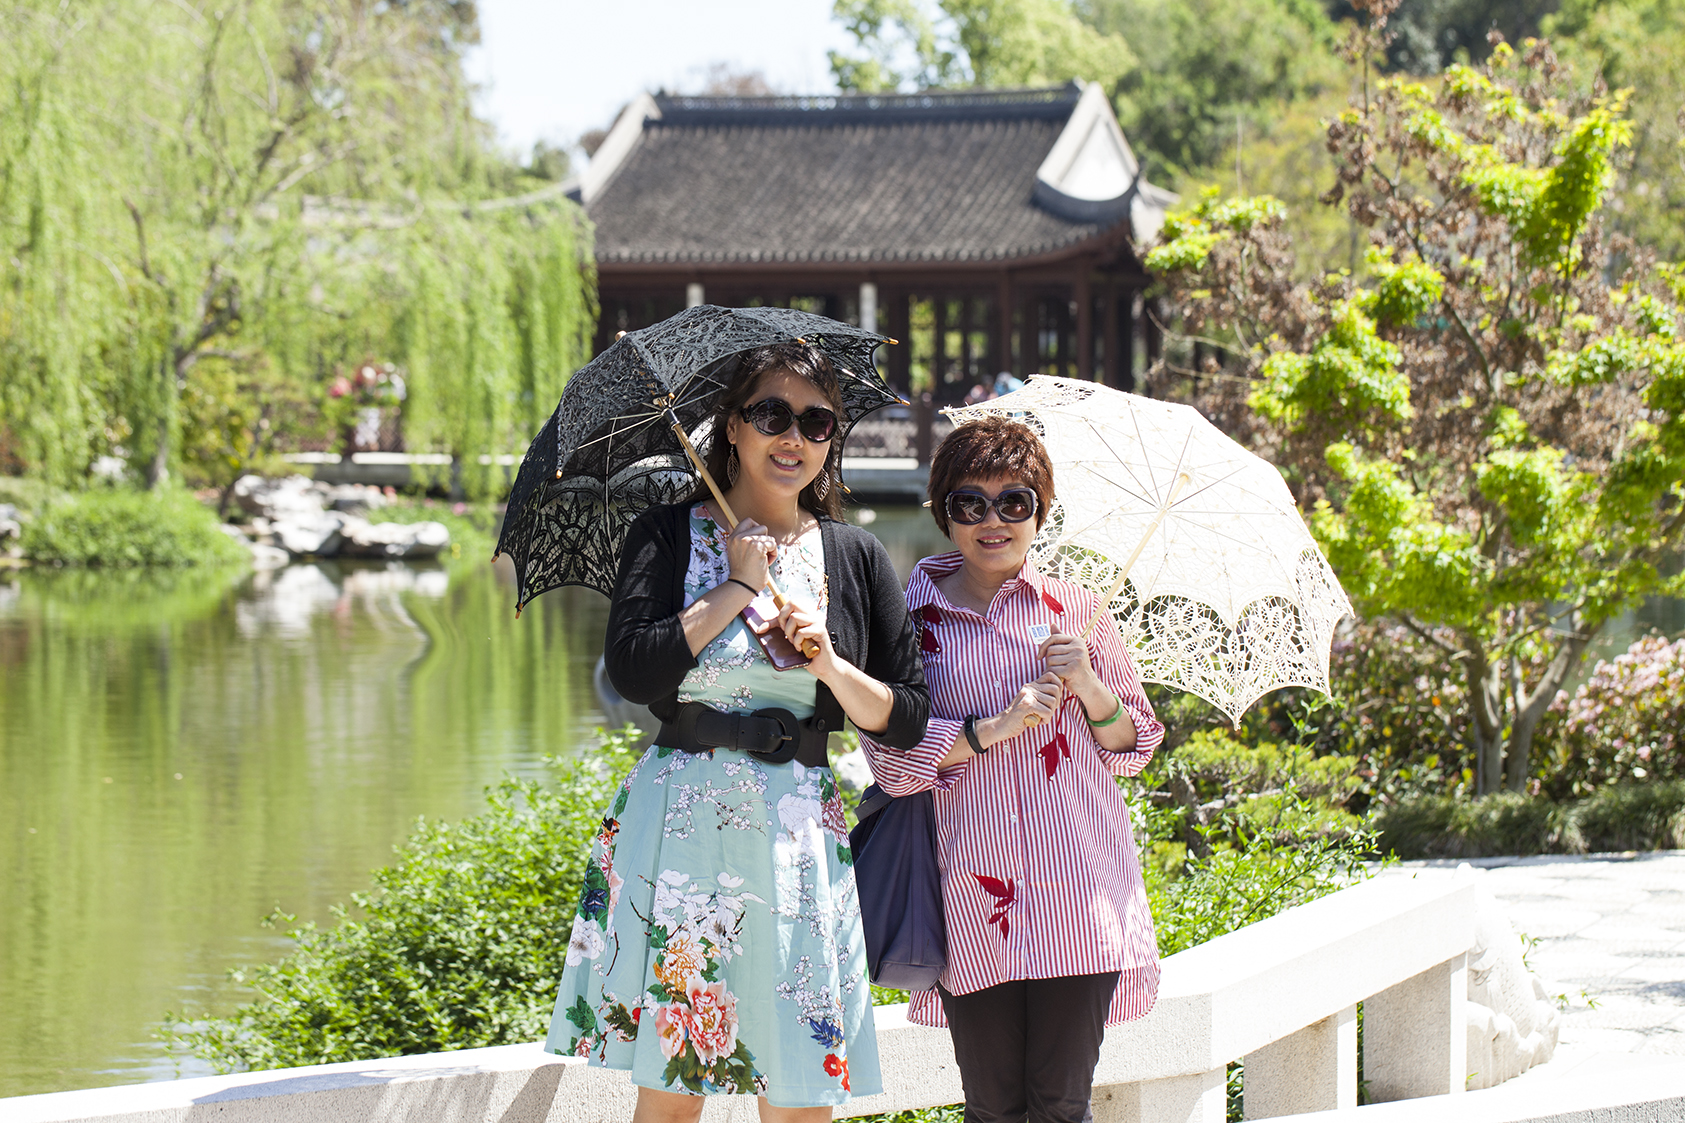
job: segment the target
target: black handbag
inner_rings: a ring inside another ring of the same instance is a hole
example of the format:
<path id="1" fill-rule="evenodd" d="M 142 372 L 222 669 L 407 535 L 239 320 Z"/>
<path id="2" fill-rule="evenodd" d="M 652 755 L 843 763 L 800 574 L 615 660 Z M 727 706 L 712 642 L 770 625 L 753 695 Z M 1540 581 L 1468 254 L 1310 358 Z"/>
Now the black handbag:
<path id="1" fill-rule="evenodd" d="M 929 790 L 902 797 L 892 797 L 875 784 L 864 789 L 857 811 L 859 822 L 849 836 L 862 915 L 870 981 L 881 986 L 914 991 L 933 989 L 946 961 L 946 941 L 933 798 Z"/>

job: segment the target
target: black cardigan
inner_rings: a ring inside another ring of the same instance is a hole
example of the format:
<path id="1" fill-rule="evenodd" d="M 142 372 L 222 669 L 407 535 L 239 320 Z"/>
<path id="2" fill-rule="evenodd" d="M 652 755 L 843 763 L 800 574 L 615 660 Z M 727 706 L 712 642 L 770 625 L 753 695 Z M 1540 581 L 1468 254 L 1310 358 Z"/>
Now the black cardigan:
<path id="1" fill-rule="evenodd" d="M 690 555 L 689 503 L 654 507 L 634 521 L 625 544 L 606 629 L 605 666 L 614 688 L 629 701 L 645 705 L 665 722 L 677 711 L 677 689 L 698 660 L 691 653 L 678 616 L 685 604 L 683 582 Z M 869 731 L 876 741 L 898 748 L 911 748 L 923 739 L 930 710 L 916 628 L 906 607 L 904 593 L 883 544 L 865 530 L 819 516 L 828 589 L 827 621 L 834 649 L 840 656 L 889 688 L 894 699 L 886 731 Z M 826 684 L 816 681 L 815 726 L 830 731 L 843 729 L 844 712 Z"/>

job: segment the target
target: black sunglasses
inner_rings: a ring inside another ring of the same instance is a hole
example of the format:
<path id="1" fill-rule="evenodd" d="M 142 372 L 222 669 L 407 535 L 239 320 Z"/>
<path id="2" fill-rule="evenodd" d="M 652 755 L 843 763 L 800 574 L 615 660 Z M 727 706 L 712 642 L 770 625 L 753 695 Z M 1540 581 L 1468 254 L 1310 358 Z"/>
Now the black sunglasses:
<path id="1" fill-rule="evenodd" d="M 948 493 L 945 500 L 945 509 L 950 520 L 961 525 L 975 525 L 984 522 L 991 507 L 997 512 L 1003 522 L 1014 523 L 1026 521 L 1036 514 L 1038 507 L 1038 496 L 1032 488 L 1007 488 L 992 499 L 979 492 L 968 490 L 956 490 Z"/>
<path id="2" fill-rule="evenodd" d="M 815 443 L 828 442 L 836 433 L 838 416 L 828 408 L 814 407 L 798 415 L 785 401 L 770 397 L 740 410 L 743 419 L 752 424 L 759 433 L 768 436 L 777 436 L 787 431 L 794 422 L 803 437 Z"/>

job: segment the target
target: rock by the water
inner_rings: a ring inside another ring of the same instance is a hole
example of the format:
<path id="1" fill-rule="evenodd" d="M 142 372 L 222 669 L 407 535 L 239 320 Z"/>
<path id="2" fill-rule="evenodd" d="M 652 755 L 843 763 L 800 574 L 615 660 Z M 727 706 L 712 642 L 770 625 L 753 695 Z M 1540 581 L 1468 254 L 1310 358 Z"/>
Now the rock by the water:
<path id="1" fill-rule="evenodd" d="M 356 557 L 389 560 L 420 560 L 433 558 L 450 545 L 450 531 L 441 523 L 431 521 L 408 524 L 370 521 L 362 516 L 387 504 L 386 496 L 376 487 L 352 484 L 330 485 L 298 475 L 272 480 L 250 474 L 236 482 L 234 496 L 242 508 L 252 514 L 251 529 L 259 544 L 278 547 L 294 558 Z"/>
<path id="2" fill-rule="evenodd" d="M 294 557 L 332 557 L 337 555 L 342 543 L 341 516 L 318 511 L 314 516 L 304 515 L 271 519 L 270 532 L 276 544 Z"/>
<path id="3" fill-rule="evenodd" d="M 432 521 L 405 524 L 390 522 L 373 523 L 353 517 L 344 517 L 342 521 L 340 550 L 341 556 L 392 559 L 423 559 L 435 557 L 450 544 L 450 532 L 443 524 Z"/>
<path id="4" fill-rule="evenodd" d="M 16 508 L 10 504 L 0 504 L 0 541 L 21 536 L 21 525 Z"/>
<path id="5" fill-rule="evenodd" d="M 314 481 L 302 475 L 294 475 L 278 479 L 271 479 L 255 475 L 247 475 L 239 479 L 234 486 L 233 497 L 240 506 L 249 513 L 266 517 L 273 521 L 321 514 L 325 509 L 324 496 Z"/>

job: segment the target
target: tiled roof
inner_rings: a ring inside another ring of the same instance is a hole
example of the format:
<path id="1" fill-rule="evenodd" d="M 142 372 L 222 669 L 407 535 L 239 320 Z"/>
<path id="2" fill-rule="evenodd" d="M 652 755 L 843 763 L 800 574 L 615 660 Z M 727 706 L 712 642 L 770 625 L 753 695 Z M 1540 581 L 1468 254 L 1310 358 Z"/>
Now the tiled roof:
<path id="1" fill-rule="evenodd" d="M 657 98 L 661 117 L 648 119 L 639 138 L 588 208 L 595 225 L 599 263 L 980 262 L 1041 255 L 1089 238 L 1109 224 L 1065 220 L 1031 200 L 1038 171 L 1081 95 L 1075 85 L 1051 90 L 877 97 L 709 99 Z"/>

